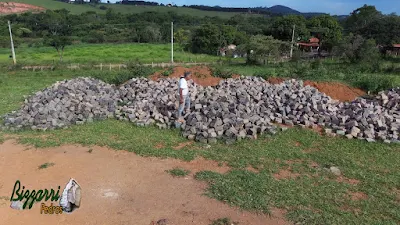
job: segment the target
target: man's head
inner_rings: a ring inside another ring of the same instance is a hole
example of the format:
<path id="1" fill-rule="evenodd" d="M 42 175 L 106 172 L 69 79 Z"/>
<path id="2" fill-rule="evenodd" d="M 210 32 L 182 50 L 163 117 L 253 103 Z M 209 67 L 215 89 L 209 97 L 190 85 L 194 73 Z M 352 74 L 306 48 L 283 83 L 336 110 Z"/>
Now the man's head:
<path id="1" fill-rule="evenodd" d="M 189 80 L 191 75 L 191 72 L 186 71 L 185 73 L 184 71 L 184 76 L 183 77 L 187 80 Z"/>

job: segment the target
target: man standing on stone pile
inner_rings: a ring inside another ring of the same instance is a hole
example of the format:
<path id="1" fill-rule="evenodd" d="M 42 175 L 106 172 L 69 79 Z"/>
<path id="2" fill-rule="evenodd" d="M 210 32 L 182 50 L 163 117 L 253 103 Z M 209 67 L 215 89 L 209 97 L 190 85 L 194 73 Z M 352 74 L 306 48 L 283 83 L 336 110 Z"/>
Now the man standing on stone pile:
<path id="1" fill-rule="evenodd" d="M 179 102 L 178 117 L 178 121 L 180 122 L 184 122 L 183 117 L 182 119 L 182 114 L 184 110 L 185 104 L 186 106 L 186 113 L 188 113 L 190 109 L 190 95 L 187 81 L 189 81 L 191 73 L 189 72 L 185 72 L 183 76 L 179 78 Z"/>

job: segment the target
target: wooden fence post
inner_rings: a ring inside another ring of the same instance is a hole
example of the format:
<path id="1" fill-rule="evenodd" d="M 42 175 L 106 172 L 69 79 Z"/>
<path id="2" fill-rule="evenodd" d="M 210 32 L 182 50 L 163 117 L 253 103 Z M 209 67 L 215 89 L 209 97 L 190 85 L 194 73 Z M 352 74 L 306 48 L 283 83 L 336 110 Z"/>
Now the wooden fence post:
<path id="1" fill-rule="evenodd" d="M 111 63 L 110 64 L 110 69 L 109 67 L 110 71 L 112 70 Z"/>
<path id="2" fill-rule="evenodd" d="M 100 69 L 102 70 L 102 62 L 100 65 Z"/>

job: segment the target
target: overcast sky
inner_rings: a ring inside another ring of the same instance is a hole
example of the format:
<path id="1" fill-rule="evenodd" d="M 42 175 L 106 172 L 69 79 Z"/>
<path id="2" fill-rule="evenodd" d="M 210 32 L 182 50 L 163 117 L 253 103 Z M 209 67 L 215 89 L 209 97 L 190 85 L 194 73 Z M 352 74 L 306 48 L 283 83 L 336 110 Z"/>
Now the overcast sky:
<path id="1" fill-rule="evenodd" d="M 171 3 L 178 5 L 206 5 L 213 6 L 217 5 L 227 7 L 254 7 L 259 6 L 266 7 L 270 7 L 274 5 L 284 5 L 292 8 L 301 12 L 319 12 L 328 13 L 336 15 L 346 15 L 355 9 L 365 4 L 371 5 L 375 5 L 379 11 L 381 11 L 386 14 L 394 12 L 400 15 L 400 0 L 246 0 L 204 0 L 200 1 L 190 0 L 177 0 L 165 1 L 147 0 L 166 4 Z M 118 0 L 111 0 L 111 2 L 115 2 Z M 106 0 L 101 1 L 106 2 Z"/>

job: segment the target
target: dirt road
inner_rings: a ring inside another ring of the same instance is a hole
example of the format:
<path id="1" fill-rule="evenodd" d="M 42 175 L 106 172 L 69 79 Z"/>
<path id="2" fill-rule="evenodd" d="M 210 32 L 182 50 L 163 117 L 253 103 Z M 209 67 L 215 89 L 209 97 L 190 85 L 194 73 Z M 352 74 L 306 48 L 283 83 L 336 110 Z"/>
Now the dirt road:
<path id="1" fill-rule="evenodd" d="M 0 224 L 39 224 L 43 225 L 88 224 L 98 225 L 109 224 L 117 225 L 119 224 L 148 225 L 161 219 L 168 219 L 168 225 L 172 224 L 185 225 L 189 224 L 208 225 L 213 220 L 220 218 L 228 217 L 242 225 L 247 224 L 261 225 L 276 224 L 288 224 L 283 218 L 281 210 L 274 210 L 272 217 L 244 212 L 203 195 L 206 184 L 195 180 L 190 176 L 183 178 L 174 178 L 164 171 L 178 166 L 192 170 L 205 169 L 214 170 L 214 162 L 199 160 L 189 163 L 170 159 L 144 158 L 125 151 L 116 151 L 100 147 L 93 147 L 91 154 L 88 147 L 74 146 L 66 146 L 44 149 L 27 149 L 28 147 L 16 144 L 12 139 L 0 145 Z M 81 207 L 71 214 L 53 215 L 40 214 L 40 204 L 35 204 L 32 209 L 21 211 L 10 209 L 10 199 L 16 180 L 20 180 L 25 189 L 34 190 L 56 188 L 61 185 L 61 192 L 71 177 L 76 179 L 82 187 L 83 195 Z M 44 163 L 54 163 L 54 166 L 43 169 L 37 168 Z"/>

